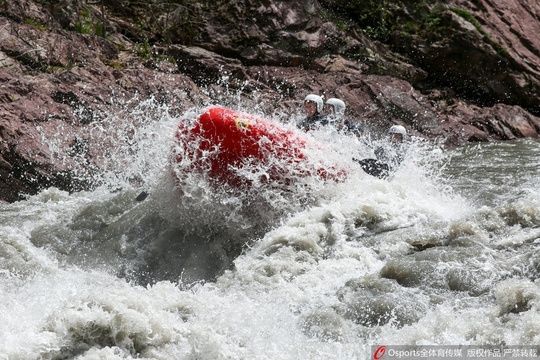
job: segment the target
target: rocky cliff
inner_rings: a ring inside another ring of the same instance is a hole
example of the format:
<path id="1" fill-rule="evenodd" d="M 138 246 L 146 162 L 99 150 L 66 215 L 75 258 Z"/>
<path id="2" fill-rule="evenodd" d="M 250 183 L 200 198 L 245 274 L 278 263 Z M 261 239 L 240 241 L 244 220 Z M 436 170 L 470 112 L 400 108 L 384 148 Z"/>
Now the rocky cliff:
<path id="1" fill-rule="evenodd" d="M 92 186 L 91 173 L 99 168 L 104 146 L 103 140 L 88 129 L 112 115 L 129 118 L 137 104 L 150 97 L 180 114 L 190 107 L 214 102 L 216 93 L 224 103 L 230 90 L 247 105 L 256 104 L 270 114 L 281 111 L 296 114 L 304 96 L 312 92 L 343 99 L 348 105 L 348 116 L 376 132 L 394 123 L 403 124 L 413 134 L 438 140 L 447 145 L 459 145 L 474 141 L 509 140 L 525 137 L 538 137 L 540 130 L 540 40 L 540 5 L 527 0 L 452 0 L 448 1 L 332 0 L 309 1 L 186 0 L 141 2 L 129 0 L 0 0 L 0 200 L 13 201 L 47 186 L 76 190 Z M 59 133 L 56 148 L 70 155 L 58 163 L 49 145 L 39 140 Z"/>

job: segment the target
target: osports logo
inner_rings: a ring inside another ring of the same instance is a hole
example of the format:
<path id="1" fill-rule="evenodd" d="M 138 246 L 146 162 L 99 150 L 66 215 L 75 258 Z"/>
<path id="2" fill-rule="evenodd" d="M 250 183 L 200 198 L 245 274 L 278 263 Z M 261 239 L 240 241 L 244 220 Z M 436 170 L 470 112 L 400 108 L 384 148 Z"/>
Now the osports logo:
<path id="1" fill-rule="evenodd" d="M 375 351 L 373 355 L 373 359 L 376 360 L 380 360 L 385 355 L 386 351 L 386 346 L 379 346 Z"/>

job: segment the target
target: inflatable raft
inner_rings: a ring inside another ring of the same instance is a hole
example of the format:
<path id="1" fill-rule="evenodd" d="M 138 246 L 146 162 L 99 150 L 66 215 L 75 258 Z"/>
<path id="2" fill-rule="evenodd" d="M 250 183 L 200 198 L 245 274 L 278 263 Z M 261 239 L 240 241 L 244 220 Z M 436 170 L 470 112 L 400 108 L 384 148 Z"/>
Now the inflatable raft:
<path id="1" fill-rule="evenodd" d="M 317 147 L 306 134 L 295 129 L 288 129 L 284 125 L 220 106 L 213 106 L 206 109 L 193 121 L 183 120 L 178 126 L 173 158 L 176 175 L 181 181 L 184 173 L 191 171 L 202 172 L 215 181 L 237 187 L 263 183 L 277 185 L 289 185 L 300 177 L 315 176 L 325 180 L 330 179 L 338 181 L 345 176 L 344 172 L 330 168 L 321 161 L 311 161 L 307 154 L 309 148 Z"/>

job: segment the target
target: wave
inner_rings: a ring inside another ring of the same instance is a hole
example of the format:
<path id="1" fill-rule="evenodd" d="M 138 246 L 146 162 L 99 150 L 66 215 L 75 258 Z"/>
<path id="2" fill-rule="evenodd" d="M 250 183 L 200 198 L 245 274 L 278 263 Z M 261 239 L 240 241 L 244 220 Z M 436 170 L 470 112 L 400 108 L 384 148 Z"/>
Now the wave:
<path id="1" fill-rule="evenodd" d="M 488 197 L 481 195 L 496 186 L 489 180 L 496 170 L 481 171 L 483 167 L 504 165 L 505 179 L 521 171 L 518 162 L 511 169 L 508 162 L 493 161 L 501 152 L 519 154 L 534 163 L 537 143 L 531 140 L 511 145 L 499 144 L 447 151 L 419 139 L 412 139 L 407 160 L 392 178 L 384 180 L 366 175 L 352 160 L 353 155 L 372 156 L 371 144 L 327 130 L 310 135 L 331 145 L 325 157 L 349 169 L 347 180 L 337 183 L 308 179 L 293 191 L 259 189 L 242 191 L 211 185 L 205 177 L 192 173 L 186 186 L 178 187 L 166 160 L 178 118 L 162 115 L 158 123 L 149 120 L 136 130 L 138 142 L 112 153 L 93 190 L 70 193 L 51 188 L 17 203 L 0 205 L 0 322 L 0 348 L 7 359 L 64 358 L 263 359 L 348 359 L 369 357 L 370 345 L 467 344 L 503 344 L 526 345 L 539 343 L 537 250 L 540 234 L 540 201 L 537 172 L 532 166 L 518 182 Z M 143 189 L 149 197 L 137 202 L 136 198 Z"/>

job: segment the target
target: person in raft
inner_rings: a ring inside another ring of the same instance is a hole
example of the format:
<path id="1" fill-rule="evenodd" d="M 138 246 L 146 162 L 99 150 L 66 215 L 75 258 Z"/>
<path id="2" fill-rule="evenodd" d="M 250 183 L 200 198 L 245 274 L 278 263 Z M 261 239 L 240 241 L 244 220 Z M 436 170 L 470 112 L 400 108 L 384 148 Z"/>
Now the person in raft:
<path id="1" fill-rule="evenodd" d="M 297 124 L 298 128 L 299 128 L 305 131 L 313 130 L 317 128 L 328 124 L 328 120 L 326 116 L 322 114 L 323 109 L 324 105 L 323 99 L 319 96 L 314 94 L 310 94 L 305 97 L 303 105 L 306 117 Z"/>
<path id="2" fill-rule="evenodd" d="M 354 159 L 353 160 L 359 163 L 365 172 L 371 175 L 382 179 L 387 178 L 396 171 L 404 160 L 405 146 L 405 140 L 407 135 L 406 130 L 402 125 L 394 125 L 389 129 L 388 133 L 390 137 L 388 146 L 380 146 L 375 149 L 375 153 L 376 159 L 371 158 L 362 160 Z"/>
<path id="3" fill-rule="evenodd" d="M 338 131 L 352 134 L 358 137 L 362 135 L 363 131 L 362 127 L 358 124 L 351 121 L 345 118 L 344 119 L 344 115 L 346 107 L 345 103 L 341 100 L 337 98 L 330 98 L 326 101 L 325 108 L 327 110 L 329 123 L 334 124 L 338 130 Z"/>

